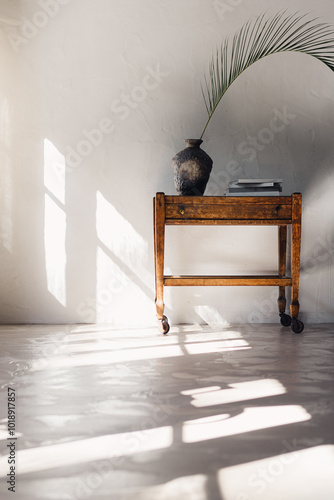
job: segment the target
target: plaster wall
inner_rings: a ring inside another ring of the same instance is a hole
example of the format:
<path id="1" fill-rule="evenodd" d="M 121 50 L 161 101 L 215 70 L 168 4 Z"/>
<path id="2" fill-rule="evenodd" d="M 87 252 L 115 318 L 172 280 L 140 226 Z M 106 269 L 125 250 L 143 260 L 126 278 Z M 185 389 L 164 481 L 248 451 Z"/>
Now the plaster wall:
<path id="1" fill-rule="evenodd" d="M 212 53 L 226 35 L 235 33 L 245 21 L 267 10 L 269 14 L 285 9 L 309 13 L 334 25 L 334 6 L 332 0 L 274 0 L 38 0 L 2 0 L 0 6 L 1 70 L 0 74 L 1 212 L 1 264 L 0 323 L 111 323 L 119 326 L 155 324 L 152 219 L 152 199 L 157 191 L 175 195 L 170 159 L 185 146 L 182 139 L 199 136 L 207 119 L 200 85 Z M 203 146 L 215 163 L 206 194 L 223 194 L 229 180 L 241 177 L 281 177 L 284 181 L 284 193 L 303 192 L 302 262 L 300 299 L 302 319 L 307 322 L 334 321 L 334 201 L 334 74 L 324 65 L 306 55 L 292 54 L 273 55 L 249 68 L 229 89 L 206 132 Z M 275 272 L 277 265 L 277 228 L 167 228 L 166 270 L 175 273 L 229 273 Z M 171 288 L 166 290 L 166 312 L 172 323 L 198 322 L 212 325 L 245 322 L 277 322 L 276 289 L 272 288 Z M 275 116 L 284 125 L 279 132 L 266 134 Z"/>

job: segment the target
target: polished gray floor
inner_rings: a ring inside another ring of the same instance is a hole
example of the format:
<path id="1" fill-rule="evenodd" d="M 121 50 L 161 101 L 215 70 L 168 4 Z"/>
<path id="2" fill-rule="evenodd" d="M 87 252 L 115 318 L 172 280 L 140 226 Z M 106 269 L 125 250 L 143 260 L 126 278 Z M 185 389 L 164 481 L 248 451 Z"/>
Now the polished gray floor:
<path id="1" fill-rule="evenodd" d="M 124 500 L 277 500 L 333 500 L 334 493 L 334 325 L 307 325 L 303 334 L 297 335 L 279 325 L 260 324 L 218 329 L 196 326 L 174 327 L 168 336 L 163 336 L 153 328 L 142 330 L 118 330 L 101 326 L 0 326 L 1 349 L 0 482 L 0 499 L 33 500 L 111 499 Z M 7 387 L 15 389 L 15 428 L 16 494 L 7 491 L 6 476 L 9 471 Z"/>

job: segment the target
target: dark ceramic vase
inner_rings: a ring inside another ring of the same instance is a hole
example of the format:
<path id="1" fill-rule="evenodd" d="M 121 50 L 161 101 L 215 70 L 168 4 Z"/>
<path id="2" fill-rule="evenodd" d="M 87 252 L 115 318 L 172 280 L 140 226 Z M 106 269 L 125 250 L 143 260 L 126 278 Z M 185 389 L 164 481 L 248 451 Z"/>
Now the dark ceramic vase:
<path id="1" fill-rule="evenodd" d="M 212 159 L 199 147 L 203 141 L 200 139 L 187 139 L 185 140 L 187 147 L 183 150 L 175 155 L 172 160 L 172 164 L 174 173 L 174 181 L 176 190 L 179 195 L 190 196 L 199 196 L 203 195 L 212 169 Z"/>

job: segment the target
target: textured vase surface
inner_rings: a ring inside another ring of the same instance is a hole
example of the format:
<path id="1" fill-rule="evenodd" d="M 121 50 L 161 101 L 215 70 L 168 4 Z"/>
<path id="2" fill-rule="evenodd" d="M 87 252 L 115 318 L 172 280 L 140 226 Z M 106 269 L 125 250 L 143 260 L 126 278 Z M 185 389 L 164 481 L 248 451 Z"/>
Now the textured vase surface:
<path id="1" fill-rule="evenodd" d="M 199 147 L 204 142 L 200 139 L 188 139 L 185 140 L 187 147 L 183 150 L 176 154 L 172 160 L 172 164 L 174 175 L 174 181 L 176 190 L 179 195 L 188 196 L 198 196 L 203 195 L 212 169 L 212 160 L 208 154 Z"/>

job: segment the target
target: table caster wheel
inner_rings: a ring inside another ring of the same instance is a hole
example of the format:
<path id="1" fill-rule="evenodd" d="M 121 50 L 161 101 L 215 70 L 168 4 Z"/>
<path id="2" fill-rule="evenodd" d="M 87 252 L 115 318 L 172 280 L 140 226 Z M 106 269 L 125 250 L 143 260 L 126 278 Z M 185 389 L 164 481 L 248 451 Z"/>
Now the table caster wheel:
<path id="1" fill-rule="evenodd" d="M 159 331 L 165 335 L 169 332 L 170 328 L 170 326 L 168 322 L 168 318 L 164 315 L 162 320 L 159 321 Z"/>
<path id="2" fill-rule="evenodd" d="M 280 321 L 282 326 L 286 327 L 290 326 L 292 321 L 291 316 L 285 313 L 280 313 Z"/>
<path id="3" fill-rule="evenodd" d="M 294 333 L 299 334 L 304 330 L 304 326 L 303 322 L 295 318 L 292 320 L 291 328 Z"/>

